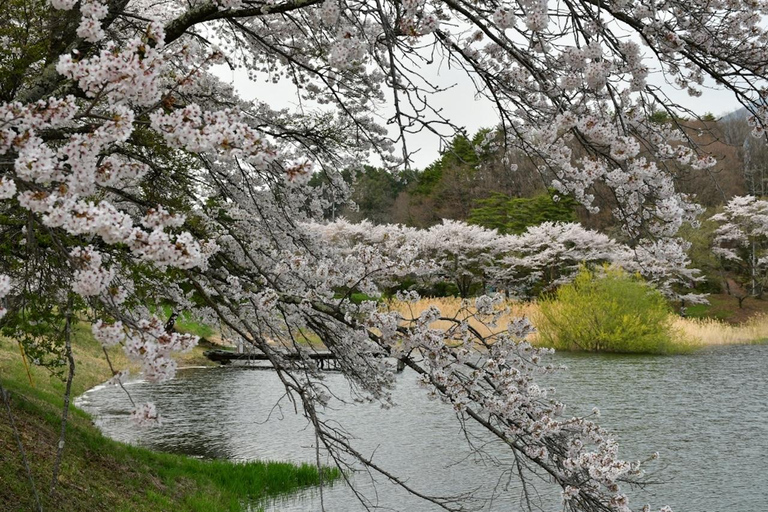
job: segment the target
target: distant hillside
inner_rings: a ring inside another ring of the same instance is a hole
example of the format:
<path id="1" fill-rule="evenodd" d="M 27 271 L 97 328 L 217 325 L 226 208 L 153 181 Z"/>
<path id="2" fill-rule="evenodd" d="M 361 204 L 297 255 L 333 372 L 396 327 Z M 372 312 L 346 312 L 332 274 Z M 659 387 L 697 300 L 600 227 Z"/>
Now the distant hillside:
<path id="1" fill-rule="evenodd" d="M 727 121 L 742 120 L 740 119 L 746 120 L 750 115 L 749 111 L 744 107 L 743 107 L 724 115 L 719 118 L 719 121 Z"/>

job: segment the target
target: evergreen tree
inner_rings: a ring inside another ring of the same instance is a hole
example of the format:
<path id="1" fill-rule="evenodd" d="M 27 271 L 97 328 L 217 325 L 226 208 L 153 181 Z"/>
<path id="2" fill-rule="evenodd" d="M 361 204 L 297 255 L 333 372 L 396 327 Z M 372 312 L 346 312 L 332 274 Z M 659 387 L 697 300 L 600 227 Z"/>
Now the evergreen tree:
<path id="1" fill-rule="evenodd" d="M 554 190 L 550 190 L 546 193 L 542 193 L 530 198 L 515 198 L 501 193 L 497 193 L 486 199 L 476 201 L 477 207 L 473 208 L 467 220 L 471 224 L 475 224 L 490 229 L 495 229 L 504 234 L 521 234 L 530 226 L 535 226 L 547 221 L 554 222 L 572 222 L 576 220 L 575 212 L 576 202 L 570 197 L 557 196 Z"/>

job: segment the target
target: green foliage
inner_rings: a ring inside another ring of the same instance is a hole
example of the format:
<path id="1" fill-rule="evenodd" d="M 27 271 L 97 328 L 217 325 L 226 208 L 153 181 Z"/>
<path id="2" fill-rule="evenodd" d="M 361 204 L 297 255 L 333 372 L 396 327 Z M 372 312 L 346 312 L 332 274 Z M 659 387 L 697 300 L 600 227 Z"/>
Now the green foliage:
<path id="1" fill-rule="evenodd" d="M 457 135 L 451 142 L 450 146 L 441 152 L 440 158 L 428 166 L 417 176 L 416 185 L 412 192 L 416 195 L 431 195 L 442 180 L 445 169 L 461 169 L 471 175 L 486 156 L 476 149 L 489 131 L 488 129 L 481 129 L 470 139 L 464 135 Z"/>
<path id="2" fill-rule="evenodd" d="M 555 201 L 556 193 L 553 189 L 530 198 L 513 198 L 504 194 L 498 193 L 489 198 L 476 201 L 477 207 L 473 208 L 467 220 L 468 223 L 479 225 L 488 229 L 495 229 L 504 234 L 521 234 L 530 226 L 535 226 L 547 221 L 556 222 L 572 222 L 576 220 L 575 209 L 577 202 L 571 197 L 560 197 Z"/>
<path id="3" fill-rule="evenodd" d="M 216 334 L 215 329 L 209 325 L 201 322 L 193 316 L 187 311 L 182 311 L 175 321 L 175 329 L 180 332 L 193 334 L 202 338 L 207 339 Z M 173 308 L 169 305 L 163 305 L 160 309 L 162 310 L 162 314 L 165 319 L 169 318 L 173 310 Z"/>
<path id="4" fill-rule="evenodd" d="M 649 117 L 649 121 L 660 124 L 666 123 L 672 120 L 672 118 L 669 113 L 663 110 L 657 110 L 652 113 Z"/>
<path id="5" fill-rule="evenodd" d="M 415 195 L 421 195 L 423 196 L 430 195 L 441 181 L 443 173 L 443 167 L 440 161 L 438 160 L 425 168 L 422 172 L 418 173 L 415 186 L 411 192 Z"/>
<path id="6" fill-rule="evenodd" d="M 318 192 L 330 202 L 330 207 L 326 208 L 323 214 L 326 219 L 334 219 L 340 215 L 352 221 L 366 219 L 377 224 L 392 223 L 392 213 L 395 207 L 395 202 L 400 194 L 417 178 L 414 170 L 404 170 L 395 172 L 382 168 L 365 165 L 359 169 L 343 169 L 340 174 L 343 178 L 353 189 L 350 199 L 357 205 L 355 209 L 350 209 L 346 198 L 339 197 L 327 174 L 323 172 L 314 173 L 309 181 L 309 186 L 319 190 Z"/>
<path id="7" fill-rule="evenodd" d="M 542 343 L 559 350 L 571 350 L 597 352 L 639 353 L 662 354 L 681 350 L 679 335 L 672 327 L 669 307 L 663 295 L 639 279 L 628 275 L 620 269 L 604 268 L 604 276 L 583 268 L 573 282 L 558 289 L 556 295 L 542 301 L 535 323 Z"/>
<path id="8" fill-rule="evenodd" d="M 700 293 L 720 293 L 722 289 L 721 261 L 712 251 L 712 246 L 718 224 L 709 218 L 719 211 L 711 208 L 700 216 L 700 223 L 697 227 L 693 227 L 689 224 L 683 224 L 678 232 L 679 236 L 692 244 L 687 252 L 691 262 L 691 267 L 700 270 L 705 280 L 696 284 L 695 290 Z"/>
<path id="9" fill-rule="evenodd" d="M 418 291 L 421 296 L 430 297 L 457 297 L 462 295 L 459 288 L 455 282 L 443 281 L 439 281 L 429 286 L 416 291 Z M 474 287 L 473 285 L 466 294 L 469 296 L 482 284 L 479 283 L 474 283 Z"/>
<path id="10" fill-rule="evenodd" d="M 0 101 L 12 101 L 16 93 L 24 86 L 32 71 L 38 71 L 56 44 L 56 38 L 51 38 L 46 24 L 59 25 L 69 16 L 65 11 L 57 11 L 61 19 L 48 21 L 50 9 L 44 0 L 6 0 L 1 3 L 2 15 L 0 19 L 0 39 L 3 43 L 0 47 Z"/>
<path id="11" fill-rule="evenodd" d="M 350 294 L 349 299 L 352 303 L 356 304 L 360 304 L 365 301 L 369 301 L 380 302 L 382 301 L 381 297 L 371 296 L 364 293 L 357 292 Z"/>
<path id="12" fill-rule="evenodd" d="M 648 116 L 649 121 L 654 123 L 661 124 L 668 123 L 674 121 L 678 122 L 687 120 L 686 117 L 675 114 L 671 114 L 665 110 L 657 110 Z M 706 115 L 705 116 L 705 120 L 707 120 Z"/>
<path id="13" fill-rule="evenodd" d="M 47 368 L 53 372 L 59 373 L 64 362 L 64 340 L 65 318 L 57 309 L 48 306 L 42 301 L 39 302 L 30 302 L 26 309 L 11 310 L 3 319 L 0 335 L 13 336 L 18 342 L 25 358 L 32 364 Z"/>
<path id="14" fill-rule="evenodd" d="M 710 304 L 697 304 L 686 307 L 685 316 L 691 318 L 713 318 L 719 320 L 726 321 L 733 317 L 733 311 L 716 309 Z"/>
<path id="15" fill-rule="evenodd" d="M 397 285 L 386 289 L 381 299 L 392 299 L 398 291 L 416 291 L 421 297 L 457 297 L 461 294 L 455 282 L 447 281 L 441 281 L 425 283 L 412 277 L 405 277 L 399 281 Z M 472 288 L 471 292 L 476 292 L 482 287 L 482 283 L 476 283 L 476 286 Z"/>
<path id="16" fill-rule="evenodd" d="M 364 168 L 356 173 L 354 192 L 352 198 L 358 207 L 358 216 L 369 220 L 375 223 L 385 223 L 390 221 L 387 215 L 398 195 L 407 185 L 411 176 L 405 173 L 396 174 L 385 169 L 368 166 L 364 166 Z"/>
<path id="17" fill-rule="evenodd" d="M 354 188 L 351 197 L 357 208 L 350 208 L 348 203 L 337 196 L 336 187 L 332 186 L 326 174 L 322 172 L 314 173 L 308 184 L 331 204 L 324 212 L 325 219 L 333 219 L 342 216 L 353 222 L 366 219 L 376 224 L 397 223 L 417 227 L 428 227 L 439 223 L 441 219 L 466 219 L 478 198 L 485 198 L 497 191 L 514 192 L 519 195 L 529 195 L 540 188 L 526 172 L 508 173 L 507 154 L 503 151 L 499 140 L 490 136 L 491 130 L 481 129 L 471 136 L 464 134 L 454 137 L 434 161 L 421 170 L 405 170 L 395 173 L 389 170 L 366 166 L 361 169 L 346 169 L 341 172 L 343 178 Z"/>

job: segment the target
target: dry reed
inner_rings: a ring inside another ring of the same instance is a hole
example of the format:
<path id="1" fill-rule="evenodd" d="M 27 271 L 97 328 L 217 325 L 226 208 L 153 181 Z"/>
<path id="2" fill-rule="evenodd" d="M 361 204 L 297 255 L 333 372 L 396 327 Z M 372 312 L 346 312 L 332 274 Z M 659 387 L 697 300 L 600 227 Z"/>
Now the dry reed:
<path id="1" fill-rule="evenodd" d="M 387 303 L 389 309 L 397 311 L 407 319 L 418 318 L 420 314 L 432 306 L 438 307 L 442 317 L 463 320 L 475 313 L 474 300 L 468 299 L 468 306 L 459 298 L 447 297 L 445 298 L 424 298 L 415 302 L 405 302 L 391 301 Z M 512 302 L 508 301 L 497 307 L 501 309 L 508 308 L 510 313 L 501 317 L 494 327 L 489 325 L 477 318 L 471 318 L 469 324 L 483 336 L 486 336 L 507 330 L 509 318 L 527 317 L 530 319 L 537 306 L 533 303 Z M 430 327 L 438 329 L 448 329 L 455 324 L 448 320 L 433 322 Z"/>
<path id="2" fill-rule="evenodd" d="M 691 346 L 696 347 L 704 346 L 759 343 L 768 339 L 768 315 L 762 315 L 751 319 L 744 323 L 737 325 L 732 325 L 712 318 L 675 318 L 673 325 L 683 333 Z"/>
<path id="3" fill-rule="evenodd" d="M 673 315 L 673 327 L 680 333 L 680 344 L 693 348 L 715 345 L 745 344 L 756 343 L 768 340 L 768 315 L 753 318 L 741 325 L 733 325 L 714 319 L 683 318 Z M 447 297 L 449 298 L 425 298 L 413 303 L 392 301 L 388 303 L 388 308 L 400 312 L 405 318 L 415 318 L 432 305 L 439 308 L 443 317 L 463 319 L 475 311 L 473 306 L 465 307 L 459 298 Z M 509 318 L 525 316 L 533 322 L 539 305 L 531 302 L 526 303 L 509 301 L 500 306 L 510 309 L 510 314 L 502 317 L 495 327 L 488 326 L 475 319 L 470 319 L 470 324 L 484 336 L 494 332 L 498 332 L 506 329 Z M 446 329 L 453 324 L 448 321 L 439 321 L 432 324 L 432 327 Z M 536 340 L 535 333 L 529 340 L 535 344 Z M 470 305 L 475 301 L 469 300 Z"/>

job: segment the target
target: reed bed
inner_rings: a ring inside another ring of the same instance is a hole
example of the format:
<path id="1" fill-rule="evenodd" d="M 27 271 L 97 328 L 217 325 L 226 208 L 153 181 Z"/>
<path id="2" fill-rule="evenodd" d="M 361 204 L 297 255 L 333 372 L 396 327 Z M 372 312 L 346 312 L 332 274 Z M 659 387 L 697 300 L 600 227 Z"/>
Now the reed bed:
<path id="1" fill-rule="evenodd" d="M 715 319 L 705 318 L 683 318 L 671 314 L 673 326 L 680 334 L 678 343 L 685 347 L 695 348 L 707 346 L 760 343 L 768 340 L 768 315 L 758 316 L 740 325 L 733 325 Z M 415 318 L 430 307 L 435 306 L 440 310 L 443 317 L 463 319 L 475 312 L 472 298 L 466 304 L 460 298 L 448 297 L 446 298 L 424 298 L 415 302 L 405 302 L 391 301 L 386 304 L 388 308 L 399 312 L 406 318 Z M 494 328 L 472 318 L 469 323 L 484 336 L 496 332 L 506 330 L 510 318 L 526 317 L 535 323 L 539 306 L 534 302 L 519 302 L 507 301 L 498 307 L 509 309 L 509 314 L 501 317 Z M 431 325 L 435 328 L 450 328 L 451 321 L 437 321 Z M 535 344 L 537 340 L 535 333 L 528 340 Z"/>
<path id="2" fill-rule="evenodd" d="M 440 310 L 442 317 L 463 320 L 475 314 L 474 299 L 463 300 L 452 296 L 443 298 L 423 298 L 415 302 L 408 302 L 388 301 L 387 309 L 397 311 L 406 319 L 417 318 L 430 307 L 435 306 Z M 524 317 L 531 318 L 537 307 L 534 303 L 529 303 L 506 301 L 499 305 L 498 309 L 508 309 L 510 313 L 504 315 L 497 321 L 495 327 L 477 318 L 471 318 L 469 324 L 483 336 L 487 336 L 493 333 L 498 333 L 507 329 L 509 320 L 513 318 Z M 447 329 L 454 325 L 452 321 L 445 320 L 433 322 L 430 326 L 437 329 Z"/>
<path id="3" fill-rule="evenodd" d="M 691 346 L 697 347 L 704 346 L 758 343 L 768 340 L 768 314 L 752 318 L 743 324 L 733 325 L 712 318 L 687 318 L 675 317 L 673 325 L 683 333 Z"/>

